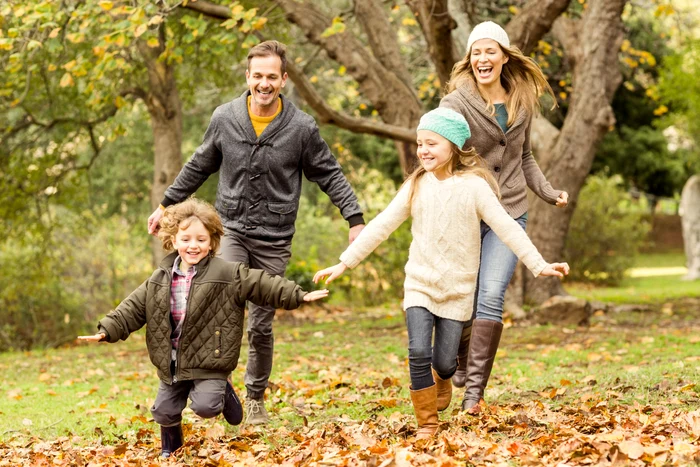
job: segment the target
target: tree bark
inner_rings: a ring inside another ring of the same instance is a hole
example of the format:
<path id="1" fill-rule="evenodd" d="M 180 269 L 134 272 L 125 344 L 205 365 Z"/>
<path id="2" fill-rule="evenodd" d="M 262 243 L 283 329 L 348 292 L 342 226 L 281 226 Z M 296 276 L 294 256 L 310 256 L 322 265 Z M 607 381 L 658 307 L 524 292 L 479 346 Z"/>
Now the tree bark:
<path id="1" fill-rule="evenodd" d="M 439 79 L 443 88 L 447 84 L 454 63 L 461 58 L 453 43 L 452 32 L 458 25 L 448 12 L 448 0 L 406 0 L 408 5 L 418 19 L 428 46 L 428 51 L 436 70 Z"/>
<path id="2" fill-rule="evenodd" d="M 163 50 L 163 46 L 154 48 L 148 47 L 145 43 L 139 42 L 139 50 L 147 69 L 149 81 L 149 90 L 145 93 L 144 101 L 151 117 L 151 124 L 154 140 L 154 176 L 150 197 L 152 210 L 156 209 L 163 197 L 165 190 L 174 180 L 182 167 L 182 116 L 181 105 L 173 67 L 158 59 Z M 164 256 L 161 242 L 155 237 L 152 242 L 153 254 L 153 260 L 157 265 Z"/>
<path id="3" fill-rule="evenodd" d="M 534 49 L 543 36 L 551 30 L 553 24 L 561 14 L 567 10 L 571 0 L 531 0 L 525 4 L 520 12 L 509 22 L 505 28 L 509 36 L 511 43 L 517 45 L 524 54 L 529 55 Z"/>
<path id="4" fill-rule="evenodd" d="M 618 55 L 623 36 L 623 26 L 621 16 L 626 0 L 589 0 L 584 16 L 575 23 L 569 23 L 566 28 L 576 28 L 568 33 L 577 35 L 581 40 L 568 43 L 567 56 L 576 57 L 576 65 L 573 70 L 573 91 L 568 113 L 544 170 L 554 188 L 569 192 L 569 208 L 557 209 L 539 199 L 534 200 L 530 208 L 531 218 L 528 230 L 530 237 L 548 262 L 562 260 L 566 237 L 578 196 L 591 167 L 597 145 L 615 121 L 611 103 L 615 91 L 622 80 Z M 561 281 L 552 278 L 535 280 L 525 275 L 525 300 L 540 303 L 551 296 L 563 293 Z"/>

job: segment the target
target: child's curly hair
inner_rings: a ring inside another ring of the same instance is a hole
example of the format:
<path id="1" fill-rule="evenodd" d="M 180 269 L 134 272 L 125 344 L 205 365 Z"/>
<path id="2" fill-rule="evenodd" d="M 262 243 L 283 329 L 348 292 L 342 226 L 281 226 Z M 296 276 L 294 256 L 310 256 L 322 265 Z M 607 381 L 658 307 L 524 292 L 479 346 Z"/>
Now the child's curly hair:
<path id="1" fill-rule="evenodd" d="M 158 236 L 162 243 L 164 250 L 169 251 L 174 250 L 173 240 L 180 228 L 188 228 L 193 220 L 200 220 L 210 234 L 211 238 L 211 246 L 210 255 L 214 256 L 218 250 L 224 233 L 222 223 L 218 214 L 211 204 L 195 198 L 191 198 L 183 202 L 167 207 L 159 223 L 160 227 Z"/>

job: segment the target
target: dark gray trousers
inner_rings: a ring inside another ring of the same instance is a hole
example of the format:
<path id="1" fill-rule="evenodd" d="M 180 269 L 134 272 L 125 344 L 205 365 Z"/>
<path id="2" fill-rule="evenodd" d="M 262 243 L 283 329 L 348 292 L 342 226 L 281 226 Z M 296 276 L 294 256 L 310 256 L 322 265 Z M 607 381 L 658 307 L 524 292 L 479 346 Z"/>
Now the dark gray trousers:
<path id="1" fill-rule="evenodd" d="M 248 359 L 244 380 L 247 391 L 247 398 L 262 400 L 272 369 L 274 342 L 272 326 L 275 310 L 272 306 L 259 306 L 248 302 L 248 310 L 247 333 L 249 346 Z M 291 255 L 291 239 L 266 241 L 246 237 L 226 228 L 219 254 L 225 261 L 237 261 L 247 264 L 250 268 L 261 269 L 272 275 L 283 276 Z"/>
<path id="2" fill-rule="evenodd" d="M 201 418 L 214 418 L 223 411 L 226 380 L 210 379 L 201 380 L 193 380 L 179 381 L 173 384 L 166 384 L 161 380 L 156 399 L 151 409 L 154 420 L 160 425 L 166 427 L 180 425 L 182 418 L 182 412 L 186 406 L 188 397 L 192 400 L 190 407 Z"/>

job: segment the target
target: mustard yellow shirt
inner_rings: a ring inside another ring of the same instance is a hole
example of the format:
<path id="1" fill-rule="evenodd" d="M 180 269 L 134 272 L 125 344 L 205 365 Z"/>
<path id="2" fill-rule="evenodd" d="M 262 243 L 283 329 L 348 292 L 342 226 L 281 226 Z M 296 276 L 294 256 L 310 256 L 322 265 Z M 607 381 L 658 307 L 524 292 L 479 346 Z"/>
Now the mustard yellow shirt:
<path id="1" fill-rule="evenodd" d="M 274 115 L 268 117 L 264 117 L 258 116 L 253 114 L 251 110 L 251 100 L 252 96 L 248 96 L 247 104 L 249 117 L 250 117 L 253 127 L 257 137 L 259 137 L 268 125 L 271 122 L 279 115 L 282 109 L 282 105 L 281 98 L 278 97 L 278 106 L 277 110 Z"/>

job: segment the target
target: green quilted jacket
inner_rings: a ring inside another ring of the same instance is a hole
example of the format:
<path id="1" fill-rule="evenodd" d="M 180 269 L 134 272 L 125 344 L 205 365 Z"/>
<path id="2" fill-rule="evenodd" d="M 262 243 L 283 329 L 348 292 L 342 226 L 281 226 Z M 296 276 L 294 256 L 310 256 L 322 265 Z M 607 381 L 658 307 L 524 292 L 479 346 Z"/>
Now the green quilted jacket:
<path id="1" fill-rule="evenodd" d="M 152 363 L 157 367 L 159 378 L 168 384 L 182 380 L 205 379 L 224 379 L 236 368 L 239 356 L 244 324 L 244 307 L 247 300 L 259 305 L 270 305 L 277 308 L 292 309 L 299 307 L 306 292 L 293 282 L 278 276 L 272 276 L 261 270 L 249 268 L 243 263 L 225 261 L 219 258 L 206 258 L 196 265 L 197 271 L 190 288 L 186 315 L 178 350 L 176 374 L 172 374 L 170 367 L 172 348 L 171 341 L 170 294 L 172 267 L 178 252 L 174 252 L 164 259 L 157 270 L 98 324 L 99 331 L 106 334 L 105 341 L 112 342 L 127 339 L 131 333 L 147 325 L 146 338 L 149 355 Z"/>

